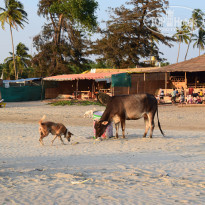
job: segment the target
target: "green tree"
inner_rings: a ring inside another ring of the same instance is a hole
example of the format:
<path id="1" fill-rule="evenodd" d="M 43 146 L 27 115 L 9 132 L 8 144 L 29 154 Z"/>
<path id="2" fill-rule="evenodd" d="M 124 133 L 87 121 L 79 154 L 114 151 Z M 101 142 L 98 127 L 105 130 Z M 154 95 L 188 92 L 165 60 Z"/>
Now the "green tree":
<path id="1" fill-rule="evenodd" d="M 177 28 L 177 33 L 173 36 L 179 43 L 178 51 L 177 60 L 177 64 L 179 59 L 180 49 L 181 43 L 186 42 L 184 43 L 188 44 L 189 38 L 189 30 L 185 24 L 182 24 L 181 28 Z"/>
<path id="2" fill-rule="evenodd" d="M 190 45 L 192 41 L 192 37 L 194 36 L 194 30 L 198 29 L 196 28 L 201 28 L 203 24 L 203 19 L 204 13 L 200 10 L 202 9 L 194 9 L 192 13 L 192 17 L 190 19 L 191 25 L 189 29 L 190 31 L 190 36 L 187 49 L 185 56 L 185 60 L 186 60 L 188 53 Z"/>
<path id="3" fill-rule="evenodd" d="M 193 47 L 195 48 L 196 46 L 199 50 L 199 57 L 200 55 L 200 51 L 205 49 L 205 31 L 203 29 L 199 29 L 198 34 L 199 35 L 194 35 L 193 42 L 194 42 Z"/>
<path id="4" fill-rule="evenodd" d="M 3 79 L 5 80 L 6 79 L 10 79 L 10 75 L 9 66 L 7 63 L 4 63 L 0 65 L 1 75 L 3 74 Z"/>
<path id="5" fill-rule="evenodd" d="M 21 75 L 22 78 L 23 71 L 24 73 L 29 66 L 30 66 L 31 62 L 31 55 L 28 54 L 28 50 L 29 50 L 23 43 L 19 43 L 16 48 L 16 54 L 14 55 L 15 57 L 15 62 L 17 69 L 17 76 Z M 12 57 L 8 57 L 8 58 L 5 59 L 4 62 L 9 64 L 10 69 L 10 73 L 11 75 L 15 73 L 16 72 L 12 69 L 13 67 L 13 61 Z M 12 55 L 10 56 L 13 56 L 13 53 L 9 53 Z"/>
<path id="6" fill-rule="evenodd" d="M 167 1 L 162 0 L 158 1 L 154 0 L 147 1 L 137 0 L 133 0 L 128 3 L 132 6 L 132 9 L 122 6 L 118 8 L 110 10 L 110 19 L 106 23 L 107 28 L 103 29 L 99 29 L 99 33 L 101 34 L 102 38 L 95 41 L 92 45 L 92 53 L 99 56 L 98 60 L 105 61 L 109 64 L 116 68 L 134 67 L 139 64 L 141 58 L 146 58 L 153 55 L 159 60 L 160 60 L 159 54 L 162 54 L 159 50 L 159 43 L 171 46 L 170 41 L 173 40 L 172 38 L 163 36 L 156 27 L 153 27 L 151 20 L 147 22 L 147 27 L 144 22 L 146 15 L 150 13 L 150 19 L 153 17 L 159 17 L 166 11 L 163 9 L 163 5 L 167 5 Z M 148 29 L 152 27 L 152 30 Z"/>
<path id="7" fill-rule="evenodd" d="M 38 14 L 43 16 L 47 18 L 48 22 L 44 27 L 42 32 L 34 38 L 34 45 L 39 53 L 34 56 L 33 62 L 37 67 L 41 66 L 38 70 L 38 75 L 54 75 L 64 73 L 81 72 L 79 71 L 84 70 L 81 65 L 86 63 L 85 59 L 87 46 L 86 37 L 87 33 L 84 31 L 91 32 L 95 30 L 97 23 L 95 13 L 98 3 L 94 0 L 40 0 L 38 6 Z M 47 70 L 44 71 L 45 67 Z"/>
<path id="8" fill-rule="evenodd" d="M 5 23 L 7 23 L 9 25 L 10 29 L 12 43 L 13 57 L 13 63 L 15 74 L 15 79 L 18 79 L 18 73 L 15 62 L 14 50 L 14 46 L 13 39 L 12 29 L 14 29 L 18 30 L 18 26 L 23 29 L 24 25 L 23 23 L 28 23 L 27 20 L 27 14 L 24 10 L 24 6 L 23 5 L 20 1 L 14 0 L 5 0 L 5 8 L 0 7 L 0 11 L 2 11 L 2 13 L 0 13 L 0 20 L 2 28 L 3 29 L 5 29 Z"/>

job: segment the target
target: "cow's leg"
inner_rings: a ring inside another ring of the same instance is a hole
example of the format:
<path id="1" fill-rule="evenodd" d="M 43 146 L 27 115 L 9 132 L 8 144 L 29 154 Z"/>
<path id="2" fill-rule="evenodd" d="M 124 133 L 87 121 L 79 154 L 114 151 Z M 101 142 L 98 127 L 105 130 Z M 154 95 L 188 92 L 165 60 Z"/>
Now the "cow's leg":
<path id="1" fill-rule="evenodd" d="M 145 128 L 145 132 L 143 136 L 143 138 L 145 138 L 148 132 L 150 126 L 149 125 L 149 120 L 147 114 L 144 115 Z"/>
<path id="2" fill-rule="evenodd" d="M 150 130 L 150 138 L 152 138 L 153 131 L 155 126 L 154 121 L 154 114 L 153 113 L 149 113 L 148 115 Z"/>
<path id="3" fill-rule="evenodd" d="M 121 124 L 122 132 L 122 137 L 125 138 L 125 120 L 121 120 Z"/>
<path id="4" fill-rule="evenodd" d="M 119 123 L 116 123 L 115 125 L 116 131 L 115 139 L 116 138 L 118 138 L 119 125 Z"/>

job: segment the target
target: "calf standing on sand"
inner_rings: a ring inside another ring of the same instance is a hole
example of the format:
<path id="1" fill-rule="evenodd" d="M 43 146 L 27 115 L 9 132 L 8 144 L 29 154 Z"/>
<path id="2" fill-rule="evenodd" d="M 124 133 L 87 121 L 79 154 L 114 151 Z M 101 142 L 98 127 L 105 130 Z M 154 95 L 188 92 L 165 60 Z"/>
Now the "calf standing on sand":
<path id="1" fill-rule="evenodd" d="M 156 98 L 153 95 L 149 94 L 135 94 L 137 95 L 133 95 L 115 96 L 111 97 L 102 116 L 99 121 L 95 123 L 96 137 L 96 138 L 101 137 L 101 136 L 105 131 L 108 125 L 113 121 L 115 125 L 116 131 L 116 136 L 114 137 L 118 138 L 119 123 L 121 123 L 123 138 L 125 138 L 125 120 L 137 120 L 143 117 L 146 125 L 145 132 L 143 136 L 145 138 L 150 127 L 150 138 L 152 138 L 152 136 L 154 128 L 154 119 L 156 111 L 157 113 L 157 118 L 158 116 L 158 106 Z M 158 125 L 161 132 L 164 137 L 164 134 L 162 130 L 159 121 L 159 117 L 158 120 Z"/>
<path id="2" fill-rule="evenodd" d="M 67 130 L 67 128 L 61 123 L 56 123 L 48 121 L 47 122 L 43 122 L 46 116 L 44 115 L 40 121 L 39 122 L 39 130 L 40 136 L 39 140 L 42 146 L 43 144 L 44 146 L 43 142 L 43 138 L 49 135 L 50 132 L 53 135 L 55 135 L 54 139 L 52 141 L 52 145 L 57 136 L 61 140 L 62 144 L 64 144 L 63 139 L 61 137 L 63 134 L 65 139 L 66 138 L 70 143 L 70 139 L 73 134 Z"/>

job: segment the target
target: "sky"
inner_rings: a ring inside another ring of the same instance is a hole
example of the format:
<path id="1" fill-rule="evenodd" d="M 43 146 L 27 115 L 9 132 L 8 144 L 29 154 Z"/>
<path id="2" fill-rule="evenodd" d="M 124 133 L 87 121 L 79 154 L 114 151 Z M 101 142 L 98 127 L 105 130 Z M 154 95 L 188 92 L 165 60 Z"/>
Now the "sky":
<path id="1" fill-rule="evenodd" d="M 37 14 L 37 9 L 38 9 L 37 5 L 40 0 L 19 0 L 24 6 L 24 10 L 27 11 L 29 24 L 25 24 L 25 28 L 22 30 L 20 27 L 18 31 L 14 30 L 13 32 L 14 42 L 14 47 L 20 42 L 24 43 L 29 49 L 29 53 L 33 55 L 36 51 L 32 46 L 32 39 L 35 35 L 39 34 L 42 29 L 42 27 L 46 21 L 43 17 L 39 17 Z M 102 20 L 108 20 L 109 18 L 107 11 L 109 7 L 115 8 L 125 4 L 129 0 L 97 0 L 99 5 L 96 14 L 97 15 L 99 24 L 101 25 Z M 6 57 L 10 56 L 9 52 L 13 51 L 12 50 L 10 31 L 8 26 L 6 26 L 4 31 L 0 26 L 0 63 L 2 63 Z M 192 9 L 199 8 L 205 13 L 205 0 L 169 0 L 170 6 L 178 6 L 187 7 Z M 174 42 L 174 46 L 170 48 L 166 46 L 162 45 L 159 46 L 161 52 L 165 54 L 160 56 L 164 58 L 171 63 L 176 63 L 177 56 L 178 50 L 178 44 Z M 193 49 L 193 47 L 191 44 L 187 59 L 197 57 L 199 52 L 197 48 Z M 186 44 L 182 44 L 180 54 L 179 61 L 183 61 L 186 52 L 187 46 Z M 0 0 L 0 7 L 5 8 L 4 4 L 4 0 Z"/>

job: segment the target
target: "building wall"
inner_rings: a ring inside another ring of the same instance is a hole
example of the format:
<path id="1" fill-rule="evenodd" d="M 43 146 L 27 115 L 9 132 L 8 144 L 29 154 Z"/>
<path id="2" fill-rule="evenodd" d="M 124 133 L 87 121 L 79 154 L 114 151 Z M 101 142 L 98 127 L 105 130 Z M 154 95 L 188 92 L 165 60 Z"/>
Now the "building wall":
<path id="1" fill-rule="evenodd" d="M 138 73 L 136 74 L 131 74 L 131 88 L 125 87 L 114 87 L 113 90 L 114 95 L 123 95 L 132 94 L 145 93 L 156 94 L 160 88 L 165 88 L 165 74 L 163 73 L 145 73 L 147 74 L 142 73 L 138 74 Z M 172 86 L 170 81 L 168 81 L 167 88 L 171 88 Z"/>

